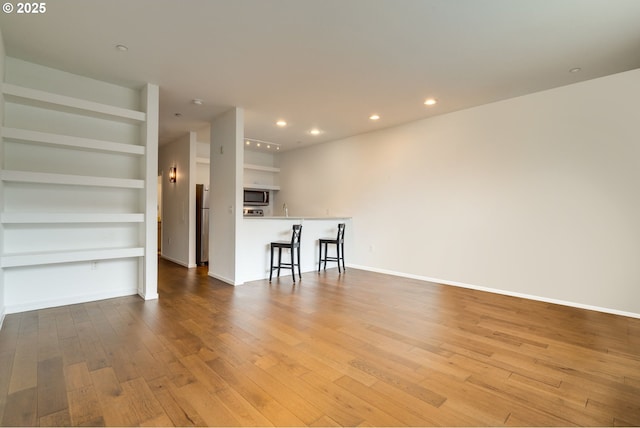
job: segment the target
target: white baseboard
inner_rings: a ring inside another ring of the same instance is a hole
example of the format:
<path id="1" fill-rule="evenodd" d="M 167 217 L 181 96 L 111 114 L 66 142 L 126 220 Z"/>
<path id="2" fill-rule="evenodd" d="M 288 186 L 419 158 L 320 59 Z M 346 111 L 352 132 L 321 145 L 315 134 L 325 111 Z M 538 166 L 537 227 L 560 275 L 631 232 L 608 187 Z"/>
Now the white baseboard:
<path id="1" fill-rule="evenodd" d="M 158 293 L 150 294 L 145 294 L 139 291 L 138 292 L 137 294 L 144 300 L 156 300 L 159 298 L 159 294 Z"/>
<path id="2" fill-rule="evenodd" d="M 47 300 L 15 305 L 10 305 L 6 306 L 6 314 L 19 313 L 29 311 L 76 304 L 121 297 L 133 295 L 137 295 L 137 288 L 125 289 L 86 295 L 72 296 L 56 299 Z"/>
<path id="3" fill-rule="evenodd" d="M 187 263 L 186 263 L 183 261 L 169 257 L 163 254 L 161 254 L 160 257 L 171 262 L 182 266 L 188 268 L 196 267 L 196 265 L 190 265 Z"/>
<path id="4" fill-rule="evenodd" d="M 217 279 L 230 285 L 237 286 L 242 285 L 245 283 L 243 282 L 236 282 L 230 279 L 220 275 L 218 275 L 209 271 L 207 276 Z"/>
<path id="5" fill-rule="evenodd" d="M 566 306 L 589 310 L 640 319 L 640 314 L 613 309 L 578 303 L 539 296 L 480 286 L 453 281 L 411 274 L 366 266 L 347 264 L 347 267 L 395 276 L 435 283 L 445 285 L 453 286 L 481 291 L 504 295 Z"/>

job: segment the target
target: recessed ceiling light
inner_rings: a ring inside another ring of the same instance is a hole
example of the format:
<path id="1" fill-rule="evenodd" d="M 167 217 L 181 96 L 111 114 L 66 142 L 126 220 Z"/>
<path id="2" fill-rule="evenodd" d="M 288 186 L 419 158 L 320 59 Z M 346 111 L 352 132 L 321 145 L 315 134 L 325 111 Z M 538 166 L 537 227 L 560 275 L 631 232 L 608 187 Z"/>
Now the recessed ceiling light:
<path id="1" fill-rule="evenodd" d="M 581 71 L 581 68 L 577 67 L 573 68 L 568 71 L 571 73 L 577 73 Z"/>
<path id="2" fill-rule="evenodd" d="M 250 141 L 248 140 L 246 140 L 245 143 L 246 145 L 250 145 Z"/>
<path id="3" fill-rule="evenodd" d="M 259 147 L 262 145 L 260 143 L 256 143 L 256 146 Z"/>
<path id="4" fill-rule="evenodd" d="M 115 46 L 117 50 L 121 51 L 123 52 L 128 51 L 128 47 L 124 45 L 120 44 L 119 44 Z"/>
<path id="5" fill-rule="evenodd" d="M 287 122 L 283 120 L 278 120 L 276 123 L 277 126 L 281 127 L 285 127 L 287 124 Z"/>
<path id="6" fill-rule="evenodd" d="M 378 114 L 374 114 L 370 116 L 369 119 L 373 121 L 376 121 L 380 119 L 380 116 Z"/>
<path id="7" fill-rule="evenodd" d="M 322 132 L 318 129 L 316 128 L 314 128 L 309 131 L 309 133 L 312 135 L 318 135 Z"/>
<path id="8" fill-rule="evenodd" d="M 193 99 L 192 102 L 195 105 L 199 105 L 197 106 L 203 105 L 203 100 L 201 99 Z"/>
<path id="9" fill-rule="evenodd" d="M 432 106 L 436 104 L 437 102 L 438 101 L 434 98 L 429 98 L 425 100 L 424 104 L 428 106 Z"/>

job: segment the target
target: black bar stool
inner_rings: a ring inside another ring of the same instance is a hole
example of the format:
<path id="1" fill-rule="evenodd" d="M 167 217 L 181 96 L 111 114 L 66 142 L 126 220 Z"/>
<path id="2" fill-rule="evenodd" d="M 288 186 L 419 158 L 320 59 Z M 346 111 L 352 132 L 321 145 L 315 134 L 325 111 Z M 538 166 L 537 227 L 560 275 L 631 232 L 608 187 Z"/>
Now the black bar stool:
<path id="1" fill-rule="evenodd" d="M 271 252 L 270 259 L 270 271 L 269 282 L 271 282 L 273 270 L 277 268 L 277 276 L 279 277 L 281 268 L 287 269 L 291 269 L 292 273 L 293 281 L 295 284 L 295 266 L 298 266 L 298 271 L 301 280 L 300 255 L 300 242 L 302 225 L 293 225 L 291 241 L 279 241 L 271 242 L 270 247 Z M 291 263 L 283 263 L 281 259 L 283 247 L 291 250 Z M 278 248 L 278 265 L 274 266 L 273 262 L 274 254 L 274 249 Z M 297 249 L 297 263 L 295 263 L 294 258 L 295 249 Z"/>
<path id="2" fill-rule="evenodd" d="M 324 268 L 326 271 L 326 265 L 327 261 L 337 261 L 338 265 L 339 272 L 341 272 L 340 261 L 342 261 L 342 267 L 346 272 L 346 267 L 344 261 L 344 243 L 345 223 L 339 223 L 338 228 L 337 236 L 335 239 L 331 238 L 323 238 L 319 239 L 319 259 L 318 272 L 320 272 L 320 267 L 323 261 L 324 263 Z M 328 244 L 336 244 L 336 257 L 329 257 L 327 254 L 327 248 Z M 324 247 L 324 259 L 322 254 L 323 245 Z"/>

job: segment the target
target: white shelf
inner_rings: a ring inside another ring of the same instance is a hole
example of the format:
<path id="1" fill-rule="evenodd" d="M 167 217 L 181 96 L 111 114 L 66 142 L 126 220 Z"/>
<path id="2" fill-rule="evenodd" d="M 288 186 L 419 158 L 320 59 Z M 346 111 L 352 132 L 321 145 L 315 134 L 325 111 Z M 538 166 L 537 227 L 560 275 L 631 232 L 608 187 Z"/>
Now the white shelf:
<path id="1" fill-rule="evenodd" d="M 13 128 L 8 128 L 4 127 L 2 131 L 3 138 L 7 140 L 17 140 L 23 142 L 34 143 L 57 146 L 68 147 L 78 149 L 138 155 L 145 155 L 145 146 L 118 143 L 100 140 L 67 136 L 56 134 Z"/>
<path id="2" fill-rule="evenodd" d="M 86 261 L 113 259 L 137 257 L 144 256 L 144 247 L 132 247 L 130 248 L 92 249 L 73 251 L 63 251 L 32 253 L 8 254 L 2 255 L 0 266 L 4 268 L 50 264 L 68 263 Z"/>
<path id="3" fill-rule="evenodd" d="M 140 189 L 144 188 L 144 180 L 88 176 L 73 175 L 46 173 L 22 171 L 13 171 L 5 170 L 1 172 L 1 179 L 6 182 L 38 183 L 45 184 L 75 185 L 80 186 L 108 187 Z"/>
<path id="4" fill-rule="evenodd" d="M 280 186 L 278 185 L 258 184 L 245 184 L 243 189 L 249 189 L 249 190 L 253 189 L 258 190 L 280 190 Z"/>
<path id="5" fill-rule="evenodd" d="M 96 117 L 137 122 L 141 123 L 146 121 L 146 114 L 142 112 L 76 98 L 24 87 L 7 83 L 2 84 L 2 90 L 5 96 L 5 101 L 48 108 L 54 107 L 58 110 L 67 110 L 72 112 Z"/>
<path id="6" fill-rule="evenodd" d="M 140 223 L 144 222 L 144 214 L 140 213 L 47 213 L 6 212 L 1 214 L 1 220 L 3 224 L 43 224 L 66 223 Z"/>
<path id="7" fill-rule="evenodd" d="M 278 173 L 280 172 L 280 168 L 275 167 L 271 167 L 259 165 L 251 164 L 244 164 L 244 169 L 245 169 L 268 172 Z"/>

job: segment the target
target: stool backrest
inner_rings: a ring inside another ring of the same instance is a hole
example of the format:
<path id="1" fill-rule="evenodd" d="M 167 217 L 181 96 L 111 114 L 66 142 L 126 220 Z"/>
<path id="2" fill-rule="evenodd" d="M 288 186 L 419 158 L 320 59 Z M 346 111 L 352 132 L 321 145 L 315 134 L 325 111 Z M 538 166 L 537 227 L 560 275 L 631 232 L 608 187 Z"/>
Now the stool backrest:
<path id="1" fill-rule="evenodd" d="M 297 246 L 295 247 L 299 246 L 301 237 L 301 233 L 302 225 L 296 224 L 298 225 L 293 225 L 293 229 L 292 233 L 291 242 L 292 247 Z"/>
<path id="2" fill-rule="evenodd" d="M 345 227 L 346 227 L 345 223 L 339 223 L 338 225 L 338 229 L 336 241 L 337 239 L 338 243 L 340 243 L 344 241 Z"/>

